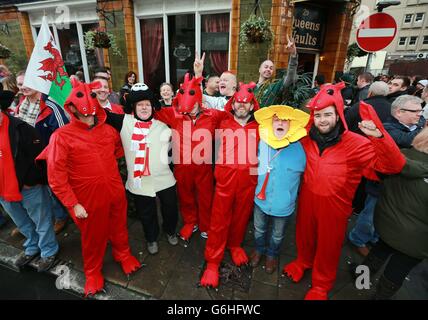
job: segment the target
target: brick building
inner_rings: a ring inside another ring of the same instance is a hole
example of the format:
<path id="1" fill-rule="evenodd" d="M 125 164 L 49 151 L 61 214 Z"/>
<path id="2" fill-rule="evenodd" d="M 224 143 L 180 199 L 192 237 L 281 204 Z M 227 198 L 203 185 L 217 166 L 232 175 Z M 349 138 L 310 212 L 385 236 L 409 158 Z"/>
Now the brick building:
<path id="1" fill-rule="evenodd" d="M 6 0 L 0 3 L 0 42 L 12 50 L 13 56 L 2 61 L 16 71 L 24 68 L 33 47 L 41 22 L 42 16 L 46 13 L 53 34 L 60 49 L 70 75 L 79 70 L 83 70 L 86 80 L 90 79 L 92 70 L 98 66 L 108 66 L 112 68 L 114 90 L 123 85 L 123 77 L 129 69 L 136 71 L 140 79 L 155 87 L 165 80 L 176 85 L 187 70 L 192 68 L 194 52 L 207 52 L 206 69 L 208 74 L 219 73 L 227 69 L 237 72 L 239 79 L 245 82 L 258 79 L 258 65 L 267 58 L 273 59 L 279 69 L 286 68 L 288 56 L 284 49 L 286 42 L 286 34 L 293 34 L 298 44 L 300 71 L 323 73 L 330 82 L 337 71 L 342 71 L 352 24 L 351 13 L 360 1 L 356 0 L 314 1 L 270 0 L 80 0 L 48 0 L 42 1 Z M 244 51 L 239 45 L 240 24 L 255 12 L 270 20 L 275 37 L 272 45 L 265 43 L 249 46 Z M 102 28 L 114 34 L 122 56 L 116 56 L 108 49 L 85 50 L 84 37 L 86 31 Z"/>

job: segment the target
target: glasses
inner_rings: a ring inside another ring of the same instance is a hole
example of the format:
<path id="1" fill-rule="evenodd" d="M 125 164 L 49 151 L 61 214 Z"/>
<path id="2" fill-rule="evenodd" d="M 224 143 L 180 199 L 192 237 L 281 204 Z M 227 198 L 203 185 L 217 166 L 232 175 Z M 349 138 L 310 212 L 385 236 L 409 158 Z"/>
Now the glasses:
<path id="1" fill-rule="evenodd" d="M 414 110 L 408 109 L 403 109 L 403 108 L 399 110 L 404 111 L 415 113 L 422 113 L 423 111 L 423 109 Z"/>

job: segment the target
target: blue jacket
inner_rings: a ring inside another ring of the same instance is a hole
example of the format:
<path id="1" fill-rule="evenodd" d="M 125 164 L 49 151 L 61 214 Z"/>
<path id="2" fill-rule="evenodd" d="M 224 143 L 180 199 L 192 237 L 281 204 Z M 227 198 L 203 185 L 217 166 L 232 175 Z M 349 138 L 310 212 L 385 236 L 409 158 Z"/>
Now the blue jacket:
<path id="1" fill-rule="evenodd" d="M 414 138 L 420 132 L 424 126 L 426 120 L 422 116 L 415 130 L 411 131 L 407 127 L 402 124 L 395 118 L 391 116 L 384 124 L 384 127 L 396 143 L 399 148 L 410 148 Z"/>
<path id="2" fill-rule="evenodd" d="M 49 143 L 50 137 L 55 130 L 63 126 L 69 122 L 69 120 L 63 108 L 62 108 L 54 102 L 48 99 L 44 102 L 41 98 L 40 103 L 40 112 L 36 121 L 35 127 L 39 133 L 45 146 Z"/>
<path id="3" fill-rule="evenodd" d="M 255 202 L 260 208 L 266 214 L 278 217 L 283 217 L 291 215 L 295 209 L 297 196 L 302 175 L 306 165 L 306 156 L 303 148 L 300 142 L 293 143 L 286 147 L 274 158 L 273 158 L 277 151 L 282 149 L 274 149 L 261 140 L 259 146 L 259 154 L 258 183 L 256 189 L 256 193 Z M 258 200 L 257 195 L 260 191 L 263 185 L 267 173 L 266 169 L 269 162 L 269 158 L 272 159 L 269 165 L 271 169 L 266 190 L 266 200 Z"/>

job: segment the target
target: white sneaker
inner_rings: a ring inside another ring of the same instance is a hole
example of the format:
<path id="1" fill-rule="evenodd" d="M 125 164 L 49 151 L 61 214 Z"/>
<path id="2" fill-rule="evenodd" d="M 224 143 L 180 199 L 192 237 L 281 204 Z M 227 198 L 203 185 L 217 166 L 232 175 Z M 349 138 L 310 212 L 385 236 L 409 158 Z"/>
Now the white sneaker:
<path id="1" fill-rule="evenodd" d="M 174 234 L 172 235 L 167 235 L 167 239 L 169 244 L 173 246 L 177 245 L 178 243 L 178 239 L 176 235 Z"/>
<path id="2" fill-rule="evenodd" d="M 206 232 L 201 232 L 200 234 L 201 238 L 206 239 L 208 238 L 208 233 Z"/>
<path id="3" fill-rule="evenodd" d="M 158 243 L 156 242 L 150 242 L 148 243 L 147 244 L 147 248 L 150 254 L 154 255 L 154 254 L 158 253 Z"/>

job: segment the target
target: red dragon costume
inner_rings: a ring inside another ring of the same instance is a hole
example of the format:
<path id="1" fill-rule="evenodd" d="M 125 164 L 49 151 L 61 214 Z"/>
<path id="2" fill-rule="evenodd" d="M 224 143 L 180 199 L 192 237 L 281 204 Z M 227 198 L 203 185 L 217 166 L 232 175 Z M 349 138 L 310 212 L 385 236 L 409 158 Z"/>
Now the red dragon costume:
<path id="1" fill-rule="evenodd" d="M 103 289 L 104 281 L 102 274 L 102 268 L 107 242 L 111 242 L 114 259 L 120 263 L 123 270 L 127 275 L 140 268 L 140 263 L 131 253 L 128 242 L 127 221 L 127 202 L 124 189 L 117 165 L 116 158 L 123 156 L 123 151 L 118 133 L 110 126 L 104 123 L 106 119 L 106 113 L 100 106 L 92 89 L 96 89 L 99 83 L 86 84 L 77 81 L 73 83 L 73 90 L 64 105 L 72 116 L 71 123 L 57 130 L 52 136 L 49 145 L 37 159 L 47 159 L 49 184 L 58 198 L 68 210 L 71 216 L 81 232 L 81 237 L 84 271 L 86 278 L 85 289 L 85 295 L 94 294 Z M 91 127 L 79 120 L 70 110 L 71 104 L 83 115 L 96 115 L 95 125 Z M 81 204 L 86 210 L 88 217 L 83 219 L 76 217 L 74 210 L 75 204 Z"/>
<path id="2" fill-rule="evenodd" d="M 180 229 L 180 237 L 184 240 L 189 240 L 192 234 L 199 227 L 200 232 L 207 232 L 209 227 L 212 198 L 214 186 L 212 164 L 212 144 L 216 128 L 224 113 L 217 110 L 205 108 L 202 104 L 202 93 L 200 85 L 203 77 L 190 79 L 190 75 L 186 73 L 184 81 L 174 99 L 172 108 L 163 108 L 155 113 L 155 118 L 169 125 L 173 130 L 172 140 L 174 171 L 174 175 L 176 179 L 180 210 L 185 225 Z M 194 117 L 191 114 L 196 104 L 200 105 L 197 113 Z"/>
<path id="3" fill-rule="evenodd" d="M 361 101 L 360 112 L 362 120 L 372 120 L 383 135 L 381 138 L 363 137 L 348 130 L 344 116 L 344 106 L 340 91 L 343 87 L 343 83 L 335 85 L 325 85 L 309 104 L 311 110 L 310 119 L 307 128 L 309 132 L 314 123 L 314 112 L 334 105 L 343 127 L 337 143 L 327 147 L 321 154 L 316 141 L 310 135 L 300 140 L 308 158 L 299 196 L 296 229 L 297 259 L 284 266 L 283 272 L 296 283 L 302 279 L 305 270 L 312 268 L 312 287 L 304 297 L 308 300 L 325 300 L 334 283 L 348 220 L 352 212 L 352 200 L 356 189 L 363 175 L 373 177 L 374 171 L 390 174 L 399 173 L 406 162 L 392 139 L 386 132 L 372 107 Z"/>
<path id="4" fill-rule="evenodd" d="M 240 84 L 238 89 L 225 106 L 226 117 L 221 122 L 219 127 L 221 134 L 219 157 L 216 163 L 215 172 L 216 185 L 214 194 L 210 228 L 205 250 L 205 258 L 208 264 L 200 281 L 201 286 L 218 287 L 219 278 L 219 266 L 223 258 L 226 247 L 230 250 L 233 262 L 238 266 L 248 263 L 248 258 L 241 246 L 247 226 L 248 221 L 253 209 L 255 191 L 257 183 L 257 148 L 259 140 L 258 125 L 253 114 L 244 127 L 234 119 L 232 105 L 235 101 L 240 103 L 253 102 L 253 112 L 260 108 L 254 96 L 253 90 L 255 86 L 253 82 L 249 84 Z"/>

